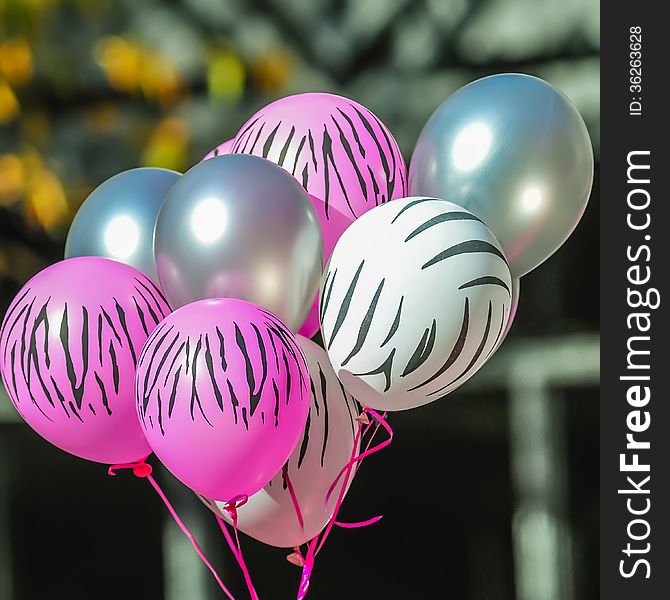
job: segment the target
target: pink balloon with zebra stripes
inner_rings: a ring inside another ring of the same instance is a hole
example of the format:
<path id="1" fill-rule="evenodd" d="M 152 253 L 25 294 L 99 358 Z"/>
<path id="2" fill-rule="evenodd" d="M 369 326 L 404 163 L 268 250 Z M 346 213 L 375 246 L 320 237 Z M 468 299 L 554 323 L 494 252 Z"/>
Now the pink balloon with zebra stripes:
<path id="1" fill-rule="evenodd" d="M 154 452 L 165 466 L 186 485 L 202 495 L 225 502 L 252 495 L 264 486 L 280 470 L 298 442 L 305 426 L 311 398 L 309 372 L 303 352 L 294 335 L 276 316 L 256 305 L 242 300 L 225 298 L 202 300 L 183 306 L 167 317 L 147 341 L 139 361 L 136 382 L 137 408 L 143 430 Z"/>
<path id="2" fill-rule="evenodd" d="M 216 156 L 225 155 L 231 153 L 234 142 L 234 138 L 226 141 L 220 144 L 214 148 L 204 156 L 202 160 L 207 160 Z"/>
<path id="3" fill-rule="evenodd" d="M 138 422 L 134 400 L 134 379 L 137 360 L 148 335 L 170 311 L 166 300 L 153 282 L 135 268 L 114 260 L 97 257 L 80 257 L 59 262 L 38 273 L 21 289 L 6 313 L 0 332 L 0 371 L 9 396 L 20 415 L 37 433 L 56 446 L 79 457 L 103 463 L 122 463 L 141 459 L 151 451 Z"/>
<path id="4" fill-rule="evenodd" d="M 405 163 L 393 135 L 373 113 L 360 104 L 343 97 L 326 93 L 305 93 L 282 98 L 268 105 L 252 116 L 236 135 L 231 152 L 257 155 L 274 162 L 293 174 L 308 192 L 324 201 L 326 218 L 330 213 L 330 206 L 355 218 L 378 205 L 407 195 L 407 172 Z"/>
<path id="5" fill-rule="evenodd" d="M 344 213 L 330 206 L 329 215 L 326 217 L 324 201 L 309 193 L 310 200 L 319 220 L 321 226 L 323 237 L 323 259 L 324 268 L 337 242 L 346 229 L 350 226 L 354 219 L 353 215 Z M 311 338 L 320 330 L 319 313 L 319 292 L 317 295 L 309 312 L 302 326 L 300 327 L 299 334 L 307 338 Z"/>

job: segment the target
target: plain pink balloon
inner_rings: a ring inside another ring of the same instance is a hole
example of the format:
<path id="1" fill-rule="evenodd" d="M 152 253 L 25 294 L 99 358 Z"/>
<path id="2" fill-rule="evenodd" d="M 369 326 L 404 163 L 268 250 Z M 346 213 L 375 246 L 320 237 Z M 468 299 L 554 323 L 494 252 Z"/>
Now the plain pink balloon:
<path id="1" fill-rule="evenodd" d="M 217 146 L 205 155 L 202 160 L 207 160 L 216 156 L 224 155 L 232 153 L 232 149 L 234 141 L 234 137 L 233 139 L 228 140 Z"/>
<path id="2" fill-rule="evenodd" d="M 227 502 L 256 493 L 277 473 L 293 450 L 304 428 L 310 404 L 309 374 L 304 355 L 293 333 L 273 314 L 251 303 L 236 299 L 207 299 L 185 305 L 168 316 L 147 341 L 140 358 L 136 380 L 137 409 L 142 427 L 151 447 L 159 459 L 178 479 L 198 493 L 217 500 Z"/>
<path id="3" fill-rule="evenodd" d="M 386 126 L 367 108 L 347 98 L 327 93 L 303 93 L 282 98 L 264 107 L 249 119 L 234 138 L 232 153 L 252 154 L 271 160 L 292 174 L 308 192 L 323 200 L 327 217 L 332 207 L 355 218 L 378 205 L 407 195 L 407 170 L 396 141 Z"/>
<path id="4" fill-rule="evenodd" d="M 354 448 L 359 425 L 355 420 L 361 410 L 355 399 L 341 386 L 324 350 L 306 338 L 298 336 L 299 341 L 307 359 L 311 381 L 312 396 L 309 416 L 302 436 L 287 463 L 287 472 L 299 504 L 304 528 L 300 524 L 287 483 L 282 470 L 261 490 L 252 496 L 238 511 L 238 526 L 240 530 L 260 541 L 273 546 L 290 548 L 302 545 L 320 533 L 332 515 L 344 481 L 344 476 L 334 489 L 326 507 L 325 500 L 330 487 L 349 461 L 354 450 L 358 453 L 359 447 Z M 230 518 L 223 504 L 199 497 L 211 510 L 230 523 Z M 348 481 L 349 486 L 353 479 L 353 472 Z"/>
<path id="5" fill-rule="evenodd" d="M 151 451 L 138 423 L 134 399 L 134 381 L 137 359 L 147 338 L 170 309 L 160 290 L 141 272 L 123 263 L 100 257 L 80 257 L 59 262 L 38 273 L 23 287 L 7 311 L 0 333 L 0 371 L 11 400 L 23 418 L 37 433 L 56 446 L 79 457 L 103 463 L 125 463 L 144 458 Z"/>
<path id="6" fill-rule="evenodd" d="M 327 216 L 326 214 L 324 201 L 309 193 L 310 199 L 319 219 L 323 236 L 324 252 L 324 266 L 325 266 L 338 240 L 350 224 L 355 220 L 353 215 L 343 213 L 331 206 Z M 298 332 L 303 336 L 309 338 L 313 337 L 320 328 L 319 316 L 318 313 L 319 295 L 317 292 L 317 296 L 304 323 Z"/>

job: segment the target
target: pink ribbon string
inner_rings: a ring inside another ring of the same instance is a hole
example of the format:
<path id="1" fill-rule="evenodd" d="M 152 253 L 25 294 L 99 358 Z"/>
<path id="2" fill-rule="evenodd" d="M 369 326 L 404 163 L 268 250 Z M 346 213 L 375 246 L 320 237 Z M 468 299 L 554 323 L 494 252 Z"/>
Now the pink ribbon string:
<path id="1" fill-rule="evenodd" d="M 366 520 L 357 522 L 346 522 L 334 521 L 334 525 L 335 525 L 341 528 L 345 528 L 349 529 L 365 527 L 373 524 L 379 521 L 383 518 L 383 515 L 377 515 Z"/>
<path id="2" fill-rule="evenodd" d="M 309 547 L 308 556 L 305 558 L 298 590 L 297 600 L 303 600 L 306 596 L 308 592 L 311 580 L 311 577 L 314 566 L 314 555 L 312 542 L 310 542 Z"/>
<path id="3" fill-rule="evenodd" d="M 246 503 L 247 499 L 245 498 L 241 501 L 233 501 L 224 507 L 230 517 L 233 524 L 234 536 L 234 541 L 228 530 L 226 522 L 220 516 L 216 515 L 217 522 L 243 574 L 246 585 L 252 600 L 258 600 L 259 597 L 253 584 L 251 576 L 244 559 L 238 532 L 238 522 L 237 509 L 241 506 Z"/>
<path id="4" fill-rule="evenodd" d="M 342 469 L 330 487 L 326 495 L 325 502 L 327 504 L 335 488 L 345 473 L 351 473 L 353 466 L 359 463 L 367 457 L 378 452 L 389 445 L 393 439 L 393 430 L 383 416 L 379 415 L 376 411 L 365 407 L 364 412 L 373 416 L 378 426 L 382 426 L 388 434 L 388 438 L 382 442 L 374 446 L 370 447 L 374 434 L 370 439 L 364 452 L 358 455 L 354 455 L 357 446 L 361 436 L 361 425 L 359 425 L 359 431 L 356 437 L 354 447 L 354 451 L 350 460 Z M 342 489 L 346 488 L 346 482 L 342 485 Z M 367 424 L 366 429 L 371 426 Z"/>
<path id="5" fill-rule="evenodd" d="M 298 520 L 302 531 L 304 531 L 304 522 L 302 514 L 294 487 L 289 476 L 288 469 L 288 463 L 286 463 L 283 468 L 282 473 L 288 489 L 296 514 Z"/>
<path id="6" fill-rule="evenodd" d="M 338 514 L 344 499 L 345 494 L 351 478 L 354 466 L 356 463 L 356 450 L 359 445 L 363 430 L 363 426 L 359 424 L 359 428 L 357 433 L 351 458 L 345 467 L 344 478 L 336 500 L 332 516 L 322 533 L 320 535 L 320 539 L 314 553 L 315 556 L 320 552 L 333 527 Z M 342 472 L 341 473 L 330 488 L 326 496 L 325 503 L 327 504 L 336 484 L 341 476 Z"/>
<path id="7" fill-rule="evenodd" d="M 333 512 L 332 516 L 323 532 L 308 542 L 306 554 L 304 556 L 299 548 L 294 548 L 294 553 L 287 557 L 289 561 L 302 567 L 301 578 L 298 589 L 297 600 L 303 600 L 307 595 L 314 566 L 316 555 L 320 552 L 334 525 L 346 528 L 364 527 L 378 522 L 383 516 L 376 516 L 364 521 L 353 523 L 345 523 L 337 521 L 337 516 L 343 502 L 345 492 L 355 466 L 360 464 L 365 458 L 381 450 L 390 444 L 393 438 L 393 430 L 386 421 L 386 413 L 382 416 L 372 409 L 365 408 L 359 421 L 359 426 L 355 437 L 350 460 L 342 469 L 330 487 L 325 499 L 326 506 L 332 494 L 340 480 L 344 478 Z M 368 413 L 372 416 L 376 423 L 373 433 L 367 443 L 364 451 L 357 456 L 356 452 L 361 440 L 372 424 L 367 418 Z M 372 442 L 380 426 L 386 430 L 388 438 L 382 442 L 371 447 Z M 297 499 L 292 495 L 297 514 L 300 514 Z"/>
<path id="8" fill-rule="evenodd" d="M 366 449 L 367 451 L 370 447 L 380 428 L 380 422 L 376 420 L 375 424 L 374 429 L 372 433 L 367 442 L 365 450 Z M 386 420 L 388 412 L 384 412 L 381 416 L 383 420 Z M 365 430 L 364 433 L 365 435 Z"/>
<path id="9" fill-rule="evenodd" d="M 116 471 L 123 469 L 131 469 L 136 477 L 147 479 L 165 505 L 174 520 L 180 529 L 191 543 L 200 559 L 211 572 L 220 587 L 230 600 L 235 600 L 234 596 L 230 592 L 223 582 L 191 533 L 178 515 L 162 489 L 152 475 L 152 468 L 150 464 L 146 463 L 146 457 L 134 463 L 119 464 L 110 466 L 108 470 L 108 475 L 112 476 L 116 476 Z"/>
<path id="10" fill-rule="evenodd" d="M 298 588 L 297 600 L 302 600 L 306 597 L 309 587 L 315 559 L 315 550 L 318 539 L 318 535 L 307 543 L 307 551 L 304 557 L 299 547 L 294 547 L 294 553 L 289 555 L 287 558 L 292 564 L 302 567 L 301 576 Z"/>
<path id="11" fill-rule="evenodd" d="M 362 521 L 356 522 L 345 522 L 335 521 L 335 525 L 342 528 L 358 528 L 368 526 L 380 521 L 383 517 L 383 515 L 378 515 Z M 365 448 L 366 452 L 370 447 L 380 428 L 380 424 L 378 420 L 375 423 L 374 429 L 366 444 Z M 380 416 L 385 420 L 387 416 L 387 412 L 385 412 Z M 363 432 L 363 438 L 369 428 L 369 427 L 368 425 Z"/>
<path id="12" fill-rule="evenodd" d="M 316 554 L 320 548 L 319 542 L 320 536 L 319 534 L 307 543 L 307 551 L 303 557 L 299 548 L 294 549 L 298 558 L 298 562 L 302 567 L 301 577 L 298 588 L 297 600 L 303 600 L 306 596 L 308 592 L 315 561 Z M 323 533 L 323 541 L 327 537 L 331 529 L 341 502 L 343 499 L 343 491 L 346 487 L 351 471 L 350 466 L 345 480 L 332 516 L 327 525 Z M 359 445 L 365 421 L 359 421 L 359 425 L 356 432 L 350 460 L 348 465 L 352 465 L 352 462 L 356 455 L 356 451 Z M 369 423 L 365 424 L 366 429 Z"/>
<path id="13" fill-rule="evenodd" d="M 332 515 L 325 529 L 307 543 L 307 552 L 303 555 L 300 548 L 294 548 L 294 553 L 287 557 L 289 561 L 302 567 L 301 579 L 298 587 L 297 600 L 304 600 L 308 592 L 316 556 L 321 551 L 333 527 L 354 528 L 369 526 L 381 520 L 382 514 L 363 521 L 350 523 L 342 522 L 336 519 L 343 502 L 345 492 L 354 469 L 358 465 L 367 457 L 381 450 L 390 444 L 393 438 L 393 430 L 386 421 L 386 412 L 382 415 L 366 407 L 361 414 L 350 459 L 330 486 L 325 499 L 326 506 L 338 483 L 344 477 Z M 109 467 L 107 475 L 116 476 L 116 470 L 130 469 L 136 477 L 147 479 L 165 505 L 177 525 L 191 543 L 200 559 L 210 571 L 229 600 L 235 600 L 209 561 L 192 534 L 180 518 L 162 489 L 152 475 L 152 466 L 146 462 L 146 457 L 133 463 L 116 464 Z M 232 521 L 234 533 L 234 541 L 225 522 L 220 516 L 216 517 L 219 526 L 243 574 L 251 600 L 259 600 L 248 569 L 244 560 L 238 530 L 237 510 L 247 502 L 247 497 L 232 499 L 225 508 Z M 296 494 L 285 465 L 282 472 L 300 524 L 304 530 L 304 521 Z M 368 413 L 375 421 L 374 429 L 362 453 L 355 454 L 363 438 L 373 424 L 367 417 Z M 388 438 L 380 443 L 372 446 L 373 441 L 381 426 L 387 431 Z"/>

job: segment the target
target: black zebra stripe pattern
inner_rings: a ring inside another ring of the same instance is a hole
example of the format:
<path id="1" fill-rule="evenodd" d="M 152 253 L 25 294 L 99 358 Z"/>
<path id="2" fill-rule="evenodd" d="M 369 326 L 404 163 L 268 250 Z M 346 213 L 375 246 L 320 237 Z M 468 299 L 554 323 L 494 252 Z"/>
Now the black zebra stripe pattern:
<path id="1" fill-rule="evenodd" d="M 444 200 L 424 197 L 401 199 L 374 209 L 353 223 L 340 239 L 331 257 L 321 290 L 320 317 L 324 342 L 336 372 L 347 387 L 362 403 L 381 410 L 398 410 L 421 405 L 451 392 L 472 376 L 492 353 L 505 327 L 509 315 L 512 285 L 508 262 L 497 240 L 483 222 L 468 211 Z"/>
<path id="2" fill-rule="evenodd" d="M 325 204 L 325 215 L 328 219 L 331 207 L 345 214 L 357 217 L 373 207 L 407 195 L 407 170 L 395 139 L 382 122 L 368 109 L 348 99 L 331 94 L 309 93 L 290 96 L 273 102 L 254 115 L 241 129 L 233 141 L 231 152 L 261 156 L 276 163 L 296 177 L 309 193 L 323 200 Z"/>
<path id="3" fill-rule="evenodd" d="M 226 426 L 241 427 L 248 431 L 258 427 L 278 428 L 284 411 L 291 410 L 290 404 L 307 400 L 309 391 L 307 366 L 303 353 L 292 332 L 272 313 L 243 301 L 225 299 L 196 302 L 181 308 L 166 319 L 147 341 L 140 357 L 136 383 L 136 396 L 139 416 L 144 429 L 165 436 L 175 413 L 181 413 L 174 427 L 179 427 L 185 412 L 187 420 L 204 424 L 210 428 Z M 227 308 L 227 303 L 246 306 L 238 319 Z"/>

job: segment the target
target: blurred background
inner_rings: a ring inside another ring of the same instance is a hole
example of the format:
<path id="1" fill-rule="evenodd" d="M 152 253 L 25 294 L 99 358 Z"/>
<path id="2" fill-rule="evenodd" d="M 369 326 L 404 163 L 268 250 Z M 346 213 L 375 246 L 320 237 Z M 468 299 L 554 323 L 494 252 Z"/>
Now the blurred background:
<path id="1" fill-rule="evenodd" d="M 393 131 L 408 162 L 422 125 L 445 97 L 467 82 L 490 73 L 513 71 L 535 74 L 557 85 L 574 101 L 585 118 L 599 156 L 599 2 L 589 0 L 0 0 L 0 318 L 19 287 L 34 273 L 62 257 L 65 234 L 77 208 L 94 187 L 117 172 L 137 166 L 158 166 L 185 171 L 215 145 L 233 136 L 251 113 L 277 97 L 304 91 L 330 91 L 351 97 L 374 111 Z M 373 598 L 445 598 L 471 600 L 583 600 L 598 595 L 598 251 L 599 171 L 588 209 L 575 234 L 553 258 L 522 280 L 520 308 L 509 339 L 480 373 L 447 399 L 390 418 L 397 436 L 390 448 L 366 461 L 355 480 L 341 514 L 343 520 L 361 520 L 383 512 L 382 522 L 361 530 L 335 530 L 317 564 L 310 595 L 315 600 Z M 148 486 L 127 474 L 109 479 L 105 467 L 71 457 L 44 442 L 21 422 L 0 385 L 0 600 L 119 598 L 210 600 L 222 596 Z M 245 597 L 241 578 L 209 512 L 186 490 L 162 471 L 159 479 L 237 597 Z M 269 548 L 244 536 L 243 546 L 261 598 L 294 598 L 300 570 L 284 560 L 288 551 Z"/>

